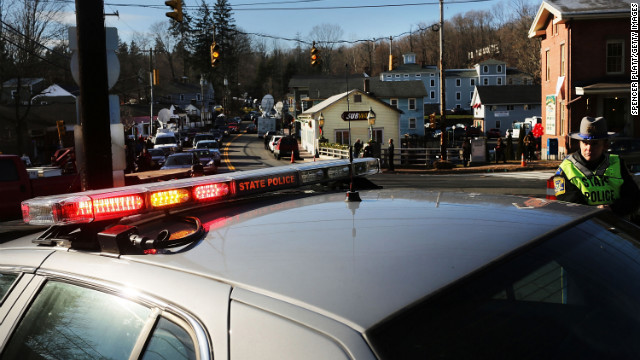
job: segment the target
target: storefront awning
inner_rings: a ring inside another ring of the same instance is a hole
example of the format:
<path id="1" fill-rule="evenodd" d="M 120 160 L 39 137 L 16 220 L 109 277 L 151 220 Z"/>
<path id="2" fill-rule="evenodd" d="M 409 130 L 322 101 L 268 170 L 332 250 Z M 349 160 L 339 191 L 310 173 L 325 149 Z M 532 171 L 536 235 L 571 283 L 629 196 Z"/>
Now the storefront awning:
<path id="1" fill-rule="evenodd" d="M 630 83 L 597 83 L 586 86 L 575 88 L 576 95 L 580 96 L 585 95 L 605 94 L 626 93 L 630 93 L 631 89 Z"/>

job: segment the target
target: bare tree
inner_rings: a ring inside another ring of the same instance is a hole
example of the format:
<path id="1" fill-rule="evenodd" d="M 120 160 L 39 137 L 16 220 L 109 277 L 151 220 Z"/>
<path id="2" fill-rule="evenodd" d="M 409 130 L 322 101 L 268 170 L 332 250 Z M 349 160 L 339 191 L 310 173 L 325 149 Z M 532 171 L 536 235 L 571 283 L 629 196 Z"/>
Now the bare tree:
<path id="1" fill-rule="evenodd" d="M 344 31 L 338 24 L 323 24 L 314 26 L 309 33 L 309 42 L 315 41 L 317 47 L 320 51 L 321 55 L 323 70 L 329 73 L 334 73 L 331 69 L 340 69 L 342 72 L 342 66 L 333 66 L 332 61 L 334 49 L 343 36 Z"/>
<path id="2" fill-rule="evenodd" d="M 171 72 L 171 79 L 176 79 L 174 60 L 175 52 L 179 39 L 172 34 L 170 28 L 170 23 L 166 21 L 160 21 L 153 24 L 150 29 L 154 37 L 155 45 L 155 50 L 165 56 Z"/>

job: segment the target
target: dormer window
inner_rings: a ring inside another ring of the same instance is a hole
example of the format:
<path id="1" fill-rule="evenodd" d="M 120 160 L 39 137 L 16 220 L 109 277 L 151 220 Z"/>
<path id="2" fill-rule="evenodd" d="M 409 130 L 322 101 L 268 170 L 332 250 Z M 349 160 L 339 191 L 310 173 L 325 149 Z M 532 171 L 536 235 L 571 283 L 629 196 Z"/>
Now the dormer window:
<path id="1" fill-rule="evenodd" d="M 489 67 L 485 65 L 484 67 L 483 65 L 483 73 L 487 73 L 489 72 L 488 68 Z"/>
<path id="2" fill-rule="evenodd" d="M 497 68 L 497 73 L 502 73 L 502 65 L 498 65 Z"/>

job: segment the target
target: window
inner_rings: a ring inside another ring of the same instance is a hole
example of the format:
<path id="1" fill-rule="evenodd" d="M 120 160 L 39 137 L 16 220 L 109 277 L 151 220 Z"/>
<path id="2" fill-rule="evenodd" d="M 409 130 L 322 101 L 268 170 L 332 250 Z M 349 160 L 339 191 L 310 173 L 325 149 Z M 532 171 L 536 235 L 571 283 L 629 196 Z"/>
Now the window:
<path id="1" fill-rule="evenodd" d="M 360 94 L 354 94 L 354 103 L 361 103 L 362 101 L 362 95 Z"/>
<path id="2" fill-rule="evenodd" d="M 201 94 L 196 94 L 196 101 L 201 101 Z"/>
<path id="3" fill-rule="evenodd" d="M 19 324 L 4 350 L 2 358 L 39 359 L 49 358 L 66 359 L 127 359 L 131 356 L 145 327 L 156 322 L 156 316 L 151 309 L 129 300 L 110 294 L 61 282 L 49 281 L 43 287 Z M 143 356 L 153 354 L 156 350 L 167 358 L 188 359 L 195 359 L 195 348 L 193 340 L 186 330 L 168 320 L 161 318 L 158 322 Z"/>
<path id="4" fill-rule="evenodd" d="M 561 106 L 560 113 L 560 118 L 559 131 L 559 135 L 564 135 L 565 133 L 564 129 L 565 125 L 565 112 L 563 108 Z"/>
<path id="5" fill-rule="evenodd" d="M 551 71 L 550 66 L 550 52 L 551 51 L 547 50 L 545 52 L 545 81 L 549 81 L 551 77 L 550 72 Z"/>
<path id="6" fill-rule="evenodd" d="M 420 78 L 422 76 L 420 75 L 422 74 L 419 73 L 415 74 L 416 79 L 417 78 Z"/>
<path id="7" fill-rule="evenodd" d="M 409 78 L 409 74 L 404 74 L 405 79 L 406 78 Z"/>
<path id="8" fill-rule="evenodd" d="M 484 65 L 486 66 L 483 66 L 483 73 L 488 73 L 488 66 Z"/>
<path id="9" fill-rule="evenodd" d="M 409 129 L 416 129 L 416 119 L 414 118 L 409 118 Z"/>
<path id="10" fill-rule="evenodd" d="M 408 101 L 408 109 L 411 110 L 415 110 L 416 108 L 416 99 L 414 98 L 409 98 Z"/>
<path id="11" fill-rule="evenodd" d="M 184 101 L 185 97 L 184 94 L 180 94 L 179 97 L 180 101 Z"/>
<path id="12" fill-rule="evenodd" d="M 430 82 L 430 87 L 434 87 L 435 85 L 435 79 L 431 79 Z"/>
<path id="13" fill-rule="evenodd" d="M 400 74 L 395 74 L 395 78 L 400 78 Z"/>
<path id="14" fill-rule="evenodd" d="M 15 99 L 17 95 L 17 90 L 11 90 L 11 99 Z"/>
<path id="15" fill-rule="evenodd" d="M 483 84 L 485 85 L 489 85 L 489 83 L 488 78 L 484 78 L 483 80 Z"/>
<path id="16" fill-rule="evenodd" d="M 560 49 L 560 76 L 564 76 L 565 74 L 565 44 L 561 44 Z"/>
<path id="17" fill-rule="evenodd" d="M 2 300 L 9 291 L 13 285 L 18 276 L 14 274 L 4 274 L 0 273 L 0 300 Z M 16 168 L 12 166 L 12 168 L 14 168 L 15 169 Z"/>
<path id="18" fill-rule="evenodd" d="M 499 77 L 497 79 L 497 85 L 502 85 L 502 79 L 503 78 Z"/>
<path id="19" fill-rule="evenodd" d="M 473 96 L 474 92 L 472 90 L 469 94 L 469 98 L 472 99 L 473 99 Z"/>
<path id="20" fill-rule="evenodd" d="M 456 80 L 456 87 L 460 87 L 461 85 L 461 80 L 462 79 L 458 78 Z"/>
<path id="21" fill-rule="evenodd" d="M 373 140 L 381 144 L 384 144 L 383 131 L 382 129 L 378 129 L 374 128 L 373 131 Z"/>
<path id="22" fill-rule="evenodd" d="M 497 73 L 502 73 L 502 65 L 497 65 Z"/>
<path id="23" fill-rule="evenodd" d="M 393 107 L 397 108 L 398 106 L 398 100 L 397 98 L 394 98 L 390 99 L 390 105 Z"/>
<path id="24" fill-rule="evenodd" d="M 460 92 L 456 92 L 456 100 L 460 100 L 461 98 L 461 94 Z"/>
<path id="25" fill-rule="evenodd" d="M 624 72 L 624 41 L 620 40 L 611 40 L 607 41 L 606 60 L 606 72 L 609 74 L 616 74 Z"/>
<path id="26" fill-rule="evenodd" d="M 474 86 L 476 85 L 476 81 L 475 80 L 477 79 L 471 78 L 470 81 L 470 86 Z"/>
<path id="27" fill-rule="evenodd" d="M 523 110 L 530 110 L 530 105 L 526 104 L 525 104 L 523 108 L 525 109 Z"/>
<path id="28" fill-rule="evenodd" d="M 435 76 L 435 73 L 430 73 L 430 76 L 433 77 Z"/>
<path id="29" fill-rule="evenodd" d="M 513 105 L 507 105 L 506 108 L 506 110 L 514 110 L 515 106 Z"/>
<path id="30" fill-rule="evenodd" d="M 387 78 L 391 79 L 392 77 L 392 75 L 391 74 L 387 74 L 386 77 Z"/>
<path id="31" fill-rule="evenodd" d="M 496 128 L 500 129 L 501 127 L 501 122 L 500 120 L 496 120 L 495 125 Z"/>
<path id="32" fill-rule="evenodd" d="M 435 91 L 430 91 L 430 99 L 435 99 Z"/>
<path id="33" fill-rule="evenodd" d="M 336 130 L 335 133 L 336 144 L 348 145 L 349 143 L 349 131 L 347 130 Z"/>
<path id="34" fill-rule="evenodd" d="M 497 110 L 497 106 L 496 105 L 492 105 L 489 107 L 490 111 L 495 111 Z"/>

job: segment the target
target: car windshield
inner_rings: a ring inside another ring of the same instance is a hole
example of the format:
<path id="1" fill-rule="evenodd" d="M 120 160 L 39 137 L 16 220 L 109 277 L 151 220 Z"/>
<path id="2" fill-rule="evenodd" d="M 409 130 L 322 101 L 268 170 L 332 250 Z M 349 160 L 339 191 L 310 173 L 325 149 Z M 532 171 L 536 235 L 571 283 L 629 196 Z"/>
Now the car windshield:
<path id="1" fill-rule="evenodd" d="M 163 137 L 157 137 L 155 140 L 155 144 L 158 145 L 172 144 L 176 144 L 177 142 L 175 138 L 171 136 L 167 136 Z"/>
<path id="2" fill-rule="evenodd" d="M 193 156 L 190 154 L 187 154 L 183 155 L 175 155 L 169 156 L 165 164 L 165 166 L 183 165 L 192 165 L 193 163 Z"/>
<path id="3" fill-rule="evenodd" d="M 207 141 L 205 142 L 199 142 L 196 147 L 198 149 L 215 149 L 219 148 L 219 146 L 218 142 L 215 142 Z"/>
<path id="4" fill-rule="evenodd" d="M 612 217 L 606 221 L 602 219 L 592 219 L 551 237 L 547 240 L 461 281 L 376 326 L 368 332 L 368 337 L 383 359 L 431 358 L 446 359 L 487 358 L 532 359 L 559 358 L 639 358 L 640 344 L 636 336 L 640 331 L 640 315 L 637 300 L 640 295 L 640 247 L 636 229 Z"/>

